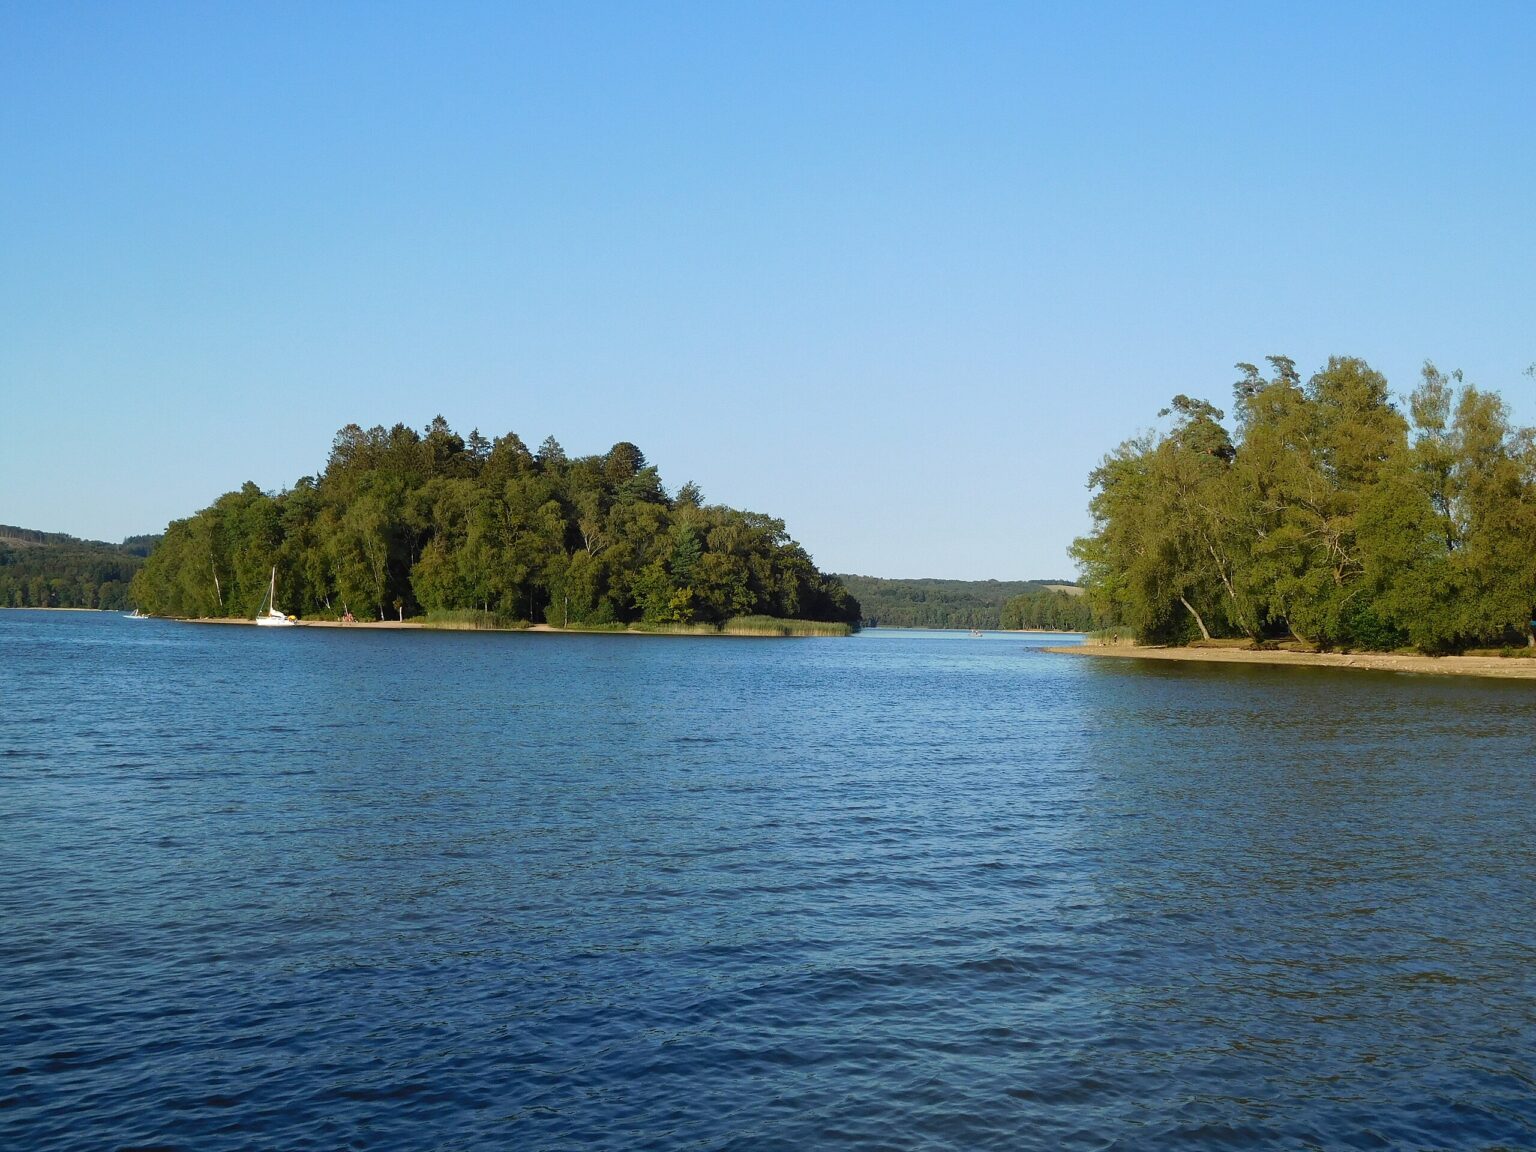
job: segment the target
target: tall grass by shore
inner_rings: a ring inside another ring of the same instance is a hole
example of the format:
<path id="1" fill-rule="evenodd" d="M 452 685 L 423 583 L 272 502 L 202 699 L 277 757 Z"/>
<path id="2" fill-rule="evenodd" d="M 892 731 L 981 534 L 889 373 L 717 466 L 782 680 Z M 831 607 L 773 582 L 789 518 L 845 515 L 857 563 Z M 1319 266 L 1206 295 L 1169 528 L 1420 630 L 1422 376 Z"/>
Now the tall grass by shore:
<path id="1" fill-rule="evenodd" d="M 759 635 L 844 637 L 852 634 L 853 628 L 846 623 L 789 619 L 780 619 L 764 616 L 744 616 L 730 619 L 719 629 L 722 633 L 730 635 Z"/>
<path id="2" fill-rule="evenodd" d="M 765 616 L 743 616 L 729 619 L 720 625 L 708 624 L 632 625 L 631 630 L 657 634 L 686 635 L 776 636 L 781 637 L 812 636 L 849 636 L 852 628 L 845 623 L 784 619 Z"/>
<path id="3" fill-rule="evenodd" d="M 619 623 L 572 626 L 554 630 L 575 633 L 614 633 L 633 632 L 649 634 L 695 636 L 849 636 L 853 630 L 848 624 L 757 616 L 743 616 L 730 619 L 719 625 L 710 623 L 674 624 Z M 419 621 L 426 628 L 444 630 L 528 630 L 531 626 L 527 621 L 504 618 L 494 613 L 470 609 L 431 611 Z"/>
<path id="4" fill-rule="evenodd" d="M 1089 632 L 1083 634 L 1083 644 L 1093 646 L 1107 646 L 1118 647 L 1134 645 L 1134 634 L 1130 628 L 1122 625 L 1116 625 Z"/>
<path id="5" fill-rule="evenodd" d="M 452 610 L 436 610 L 428 612 L 422 621 L 425 627 L 444 630 L 526 630 L 530 625 L 525 621 L 502 617 L 495 613 L 473 609 L 456 609 Z"/>

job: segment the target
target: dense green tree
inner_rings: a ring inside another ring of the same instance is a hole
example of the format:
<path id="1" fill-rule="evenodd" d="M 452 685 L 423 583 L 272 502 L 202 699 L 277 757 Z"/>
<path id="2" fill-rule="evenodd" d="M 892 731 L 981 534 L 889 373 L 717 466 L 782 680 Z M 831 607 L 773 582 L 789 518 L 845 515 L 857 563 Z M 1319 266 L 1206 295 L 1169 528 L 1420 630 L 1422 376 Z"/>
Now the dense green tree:
<path id="1" fill-rule="evenodd" d="M 1045 583 L 1036 581 L 969 581 L 928 578 L 916 579 L 897 579 L 841 574 L 834 579 L 861 605 L 865 625 L 906 628 L 993 629 L 1000 627 L 1003 607 L 1011 598 L 1046 591 Z M 1070 584 L 1070 581 L 1050 581 L 1055 584 Z"/>
<path id="2" fill-rule="evenodd" d="M 1392 648 L 1409 642 L 1430 652 L 1525 639 L 1536 594 L 1536 562 L 1528 542 L 1536 537 L 1536 435 L 1511 426 L 1502 401 L 1428 365 L 1404 416 L 1381 375 L 1356 358 L 1335 357 L 1303 384 L 1290 359 L 1271 356 L 1268 379 L 1253 364 L 1239 364 L 1235 435 L 1225 431 L 1220 410 L 1182 396 L 1174 400 L 1170 429 L 1122 444 L 1090 477 L 1093 531 L 1073 546 L 1095 609 L 1125 621 L 1143 641 L 1179 641 L 1198 635 L 1293 636 L 1326 647 Z"/>
<path id="3" fill-rule="evenodd" d="M 368 428 L 351 423 L 336 433 L 324 472 L 271 495 L 249 484 L 170 528 L 133 585 L 149 611 L 180 616 L 252 615 L 267 593 L 270 573 L 277 568 L 279 607 L 308 613 L 344 611 L 379 618 L 410 612 L 476 609 L 512 619 L 568 624 L 721 622 L 735 615 L 800 615 L 806 618 L 858 623 L 859 605 L 836 580 L 820 574 L 777 519 L 704 503 L 696 486 L 686 485 L 676 501 L 668 498 L 657 471 L 634 443 L 620 442 L 603 455 L 571 458 L 552 436 L 533 454 L 515 433 L 488 440 L 477 431 L 462 439 L 438 416 L 419 434 L 403 425 Z"/>
<path id="4" fill-rule="evenodd" d="M 1095 626 L 1091 605 L 1082 594 L 1070 593 L 1057 589 L 1043 589 L 1012 598 L 1004 604 L 1001 615 L 1001 627 L 1005 629 L 1024 629 L 1064 631 L 1088 631 Z"/>
<path id="5" fill-rule="evenodd" d="M 131 537 L 119 545 L 78 539 L 68 535 L 0 525 L 0 607 L 81 608 L 123 610 L 134 606 L 129 593 L 130 582 L 159 537 Z"/>

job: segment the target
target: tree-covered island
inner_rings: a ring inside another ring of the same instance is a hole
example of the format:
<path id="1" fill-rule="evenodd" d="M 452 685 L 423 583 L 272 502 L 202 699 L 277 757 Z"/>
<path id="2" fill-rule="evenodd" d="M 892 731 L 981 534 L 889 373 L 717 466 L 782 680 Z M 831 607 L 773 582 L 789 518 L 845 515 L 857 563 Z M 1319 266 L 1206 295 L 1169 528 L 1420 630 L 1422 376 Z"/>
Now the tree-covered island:
<path id="1" fill-rule="evenodd" d="M 1090 476 L 1093 531 L 1072 545 L 1088 596 L 1102 617 L 1123 620 L 1143 643 L 1182 643 L 1203 638 L 1246 637 L 1256 642 L 1293 638 L 1322 649 L 1394 650 L 1409 647 L 1430 655 L 1529 644 L 1536 601 L 1536 430 L 1513 426 L 1502 398 L 1427 364 L 1404 409 L 1390 397 L 1386 379 L 1360 359 L 1336 357 L 1304 382 L 1291 359 L 1274 356 L 1267 376 L 1252 364 L 1239 363 L 1232 428 L 1213 404 L 1181 395 L 1161 415 L 1172 416 L 1171 428 L 1122 443 Z"/>
<path id="2" fill-rule="evenodd" d="M 552 436 L 531 452 L 515 433 L 490 440 L 475 431 L 462 438 L 439 416 L 421 434 L 406 426 L 340 429 L 323 472 L 272 495 L 249 483 L 187 519 L 174 521 L 132 582 L 133 599 L 146 613 L 182 617 L 250 617 L 259 609 L 275 564 L 278 606 L 301 616 L 334 616 L 349 610 L 360 618 L 390 619 L 414 615 L 588 627 L 718 625 L 743 616 L 857 626 L 860 608 L 836 579 L 822 574 L 778 518 L 707 503 L 692 482 L 670 495 L 640 449 L 623 441 L 603 455 L 569 458 Z"/>

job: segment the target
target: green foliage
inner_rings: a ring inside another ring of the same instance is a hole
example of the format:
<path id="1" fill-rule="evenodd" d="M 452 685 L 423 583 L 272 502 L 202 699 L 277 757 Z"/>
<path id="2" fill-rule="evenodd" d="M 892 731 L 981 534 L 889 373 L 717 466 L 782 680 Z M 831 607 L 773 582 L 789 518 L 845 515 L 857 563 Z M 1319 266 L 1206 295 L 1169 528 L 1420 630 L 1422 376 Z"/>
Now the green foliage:
<path id="1" fill-rule="evenodd" d="M 888 579 L 839 573 L 835 578 L 862 607 L 864 625 L 911 628 L 972 628 L 995 629 L 1001 627 L 1004 605 L 1012 598 L 1048 591 L 1041 581 L 970 581 L 931 579 Z"/>
<path id="2" fill-rule="evenodd" d="M 129 538 L 120 545 L 81 540 L 68 535 L 0 525 L 0 607 L 39 607 L 125 610 L 134 606 L 129 591 L 131 581 L 158 538 L 142 536 Z"/>
<path id="3" fill-rule="evenodd" d="M 462 439 L 439 416 L 420 434 L 403 425 L 367 429 L 352 424 L 337 432 L 324 473 L 272 495 L 248 484 L 187 519 L 174 522 L 135 580 L 134 593 L 147 612 L 175 616 L 252 616 L 266 595 L 272 568 L 277 567 L 277 606 L 300 615 L 338 615 L 349 610 L 361 619 L 423 614 L 444 623 L 467 620 L 542 621 L 559 627 L 612 628 L 635 622 L 711 627 L 747 613 L 856 624 L 860 607 L 838 580 L 821 574 L 777 518 L 705 504 L 696 485 L 671 500 L 639 447 L 623 441 L 601 456 L 571 458 L 552 436 L 533 454 L 514 433 L 489 441 L 477 431 Z"/>
<path id="4" fill-rule="evenodd" d="M 722 624 L 720 630 L 723 634 L 749 636 L 847 636 L 852 630 L 852 625 L 846 622 L 785 619 L 762 616 L 743 616 L 730 619 Z"/>
<path id="5" fill-rule="evenodd" d="M 1001 611 L 1000 626 L 1004 629 L 1041 629 L 1061 631 L 1089 631 L 1095 624 L 1091 605 L 1082 594 L 1071 594 L 1059 589 L 1044 589 L 1012 598 L 1005 603 Z"/>
<path id="6" fill-rule="evenodd" d="M 669 635 L 718 635 L 786 637 L 805 636 L 849 636 L 855 627 L 847 622 L 804 620 L 754 615 L 731 618 L 719 624 L 667 622 L 658 623 L 640 622 L 629 626 L 632 631 Z"/>
<path id="7" fill-rule="evenodd" d="M 1123 619 L 1141 641 L 1179 643 L 1195 636 L 1247 636 L 1255 640 L 1291 635 L 1318 646 L 1391 650 L 1410 644 L 1428 652 L 1452 652 L 1480 644 L 1524 643 L 1536 596 L 1536 432 L 1511 427 L 1504 402 L 1426 364 L 1405 416 L 1389 395 L 1386 379 L 1359 359 L 1336 357 L 1304 383 L 1285 357 L 1271 357 L 1268 379 L 1252 364 L 1239 364 L 1234 435 L 1226 432 L 1220 411 L 1201 401 L 1175 398 L 1171 428 L 1123 443 L 1090 477 L 1094 531 L 1073 545 L 1094 610 Z"/>
<path id="8" fill-rule="evenodd" d="M 444 630 L 522 630 L 530 627 L 526 621 L 514 620 L 478 609 L 437 609 L 428 611 L 423 622 L 426 627 Z"/>
<path id="9" fill-rule="evenodd" d="M 1085 634 L 1084 643 L 1093 645 L 1110 646 L 1130 645 L 1134 643 L 1134 636 L 1131 630 L 1125 625 L 1111 625 L 1104 628 L 1090 630 Z"/>

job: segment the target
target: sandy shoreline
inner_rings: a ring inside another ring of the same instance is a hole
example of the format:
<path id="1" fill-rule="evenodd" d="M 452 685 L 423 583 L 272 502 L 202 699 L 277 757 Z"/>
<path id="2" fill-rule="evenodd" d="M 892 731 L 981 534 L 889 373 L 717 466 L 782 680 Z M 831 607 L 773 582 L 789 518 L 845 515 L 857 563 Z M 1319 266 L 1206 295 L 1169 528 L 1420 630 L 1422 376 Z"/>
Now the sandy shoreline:
<path id="1" fill-rule="evenodd" d="M 297 621 L 296 626 L 310 628 L 327 628 L 381 630 L 495 631 L 522 632 L 544 632 L 579 631 L 575 629 L 563 630 L 546 624 L 532 625 L 526 628 L 473 628 L 429 623 L 421 620 L 399 621 L 377 621 L 361 620 L 345 623 L 338 620 L 309 618 Z M 188 619 L 165 617 L 179 623 L 232 625 L 256 625 L 255 620 L 236 618 L 216 618 Z"/>
<path id="2" fill-rule="evenodd" d="M 35 607 L 4 605 L 0 607 L 0 611 L 23 611 L 32 612 L 37 611 L 60 612 L 108 612 L 119 611 L 115 609 L 97 609 L 78 607 Z"/>
<path id="3" fill-rule="evenodd" d="M 359 629 L 420 629 L 428 626 L 420 621 L 358 621 L 347 623 L 332 619 L 305 619 L 296 621 L 296 626 L 309 627 Z M 179 623 L 248 626 L 256 626 L 255 619 L 237 618 L 196 618 L 154 617 Z"/>
<path id="4" fill-rule="evenodd" d="M 295 621 L 295 626 L 303 628 L 326 628 L 351 630 L 420 630 L 446 632 L 534 633 L 560 635 L 576 635 L 690 637 L 741 639 L 805 639 L 844 638 L 835 634 L 807 633 L 782 634 L 768 631 L 679 631 L 599 628 L 587 629 L 577 627 L 561 628 L 542 623 L 519 627 L 482 628 L 448 623 L 434 623 L 422 620 L 369 621 L 361 620 L 346 623 L 333 619 L 306 618 Z M 257 626 L 255 619 L 237 618 L 196 618 L 152 617 L 159 620 L 198 625 Z"/>
<path id="5" fill-rule="evenodd" d="M 1076 656 L 1211 663 L 1326 667 L 1401 673 L 1522 679 L 1536 679 L 1536 659 L 1481 656 L 1454 656 L 1436 657 L 1382 653 L 1317 653 L 1219 648 L 1179 648 L 1084 645 L 1046 648 L 1047 652 Z"/>

